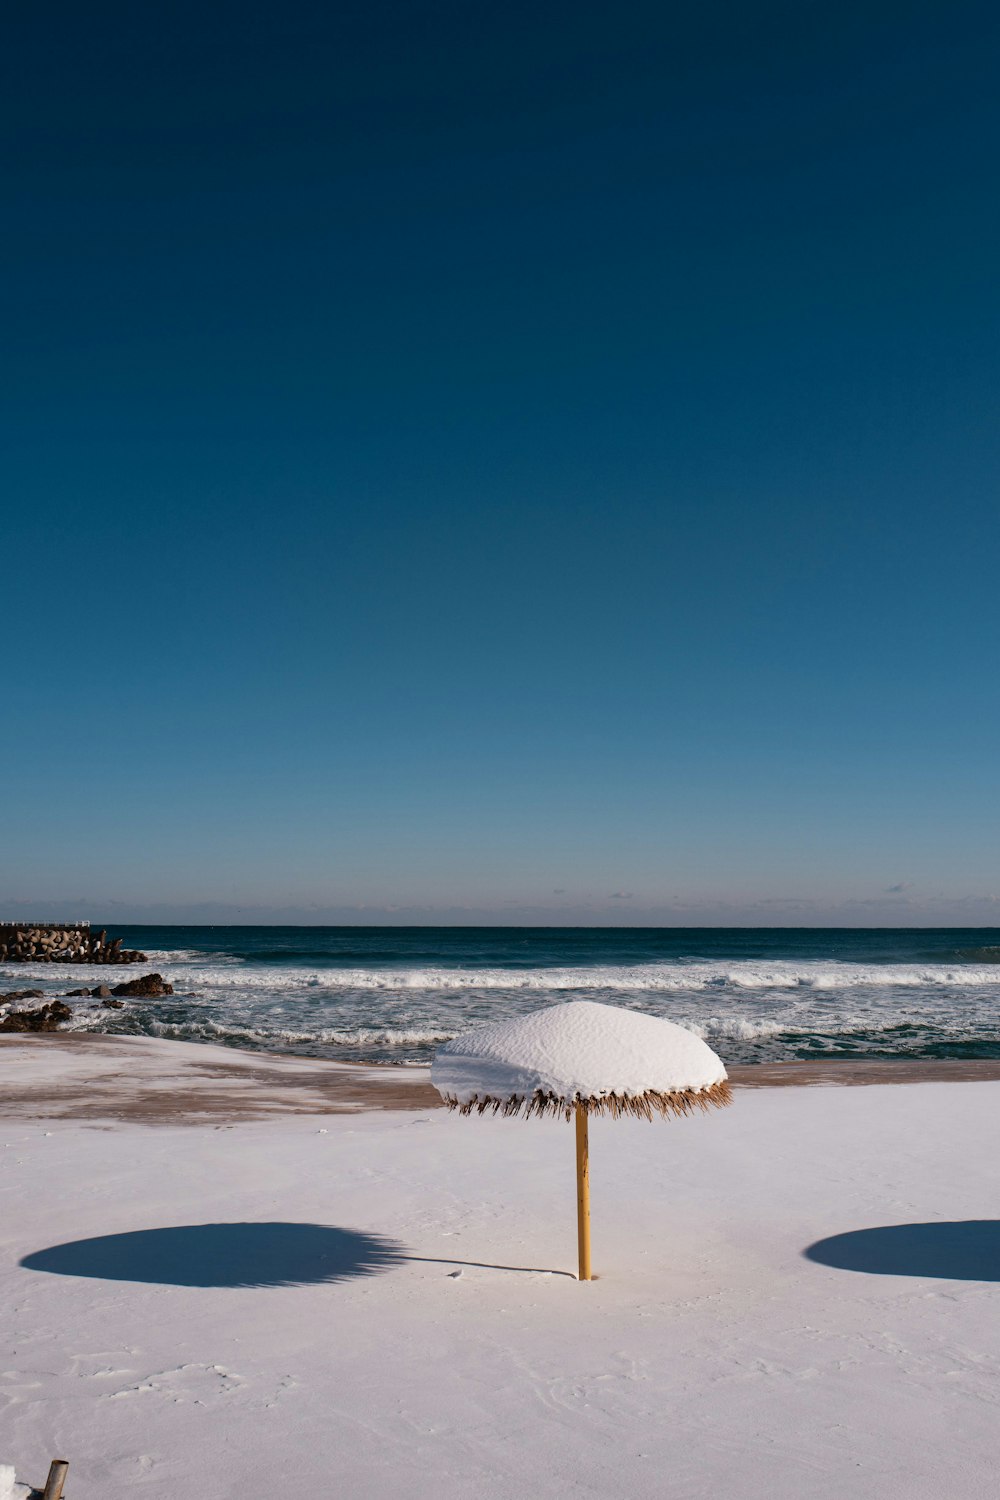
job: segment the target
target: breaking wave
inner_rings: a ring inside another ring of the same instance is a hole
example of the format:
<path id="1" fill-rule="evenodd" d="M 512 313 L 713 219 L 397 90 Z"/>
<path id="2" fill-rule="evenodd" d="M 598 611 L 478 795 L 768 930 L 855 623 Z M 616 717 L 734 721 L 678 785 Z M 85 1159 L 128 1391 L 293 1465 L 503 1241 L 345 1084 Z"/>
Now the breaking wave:
<path id="1" fill-rule="evenodd" d="M 879 965 L 844 962 L 688 963 L 524 969 L 502 968 L 315 968 L 288 965 L 250 969 L 225 955 L 207 965 L 205 953 L 155 952 L 148 955 L 150 966 L 160 965 L 181 971 L 172 976 L 189 989 L 256 990 L 274 993 L 321 989 L 332 994 L 361 991 L 450 993 L 496 991 L 642 993 L 674 993 L 732 989 L 738 991 L 810 989 L 832 991 L 860 988 L 992 988 L 1000 995 L 1000 973 L 991 965 Z M 80 983 L 98 983 L 110 975 L 122 978 L 122 968 L 105 966 L 59 965 L 58 974 Z M 0 967 L 0 979 L 52 979 L 52 965 L 20 965 Z"/>

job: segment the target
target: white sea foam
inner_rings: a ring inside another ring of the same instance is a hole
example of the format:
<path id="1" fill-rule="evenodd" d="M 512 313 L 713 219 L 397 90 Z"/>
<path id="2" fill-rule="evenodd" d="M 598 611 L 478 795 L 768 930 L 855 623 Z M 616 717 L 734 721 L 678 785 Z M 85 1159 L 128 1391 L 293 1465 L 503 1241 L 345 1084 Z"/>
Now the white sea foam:
<path id="1" fill-rule="evenodd" d="M 742 961 L 523 969 L 489 968 L 383 968 L 326 969 L 289 965 L 248 967 L 226 955 L 207 963 L 205 954 L 149 954 L 150 964 L 178 970 L 167 976 L 186 989 L 289 991 L 321 989 L 329 993 L 349 991 L 483 991 L 669 993 L 725 989 L 754 991 L 808 989 L 830 991 L 859 988 L 987 988 L 1000 995 L 1000 965 L 882 965 L 845 962 Z M 118 981 L 134 974 L 115 965 L 0 965 L 0 982 L 68 979 L 77 984 L 104 982 L 112 973 Z"/>
<path id="2" fill-rule="evenodd" d="M 779 1035 L 787 1029 L 787 1023 L 774 1019 L 751 1020 L 743 1017 L 709 1017 L 687 1023 L 693 1031 L 704 1039 L 750 1041 Z"/>

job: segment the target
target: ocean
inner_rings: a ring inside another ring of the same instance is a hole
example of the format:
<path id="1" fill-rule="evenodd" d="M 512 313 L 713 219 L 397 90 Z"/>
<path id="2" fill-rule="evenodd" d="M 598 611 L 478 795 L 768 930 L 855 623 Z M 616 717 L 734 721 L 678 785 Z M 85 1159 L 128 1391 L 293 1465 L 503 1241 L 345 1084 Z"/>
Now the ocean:
<path id="1" fill-rule="evenodd" d="M 123 1010 L 107 1010 L 96 1001 L 73 1001 L 75 1029 L 290 1051 L 350 1061 L 417 1063 L 429 1061 L 437 1044 L 470 1027 L 576 997 L 621 1005 L 676 1021 L 704 1037 L 729 1063 L 841 1056 L 892 1058 L 1000 1058 L 1000 929 L 681 929 L 121 926 L 113 933 L 150 956 L 142 967 L 0 965 L 0 991 L 34 986 L 52 995 L 157 969 L 175 986 L 172 998 L 129 1001 Z"/>

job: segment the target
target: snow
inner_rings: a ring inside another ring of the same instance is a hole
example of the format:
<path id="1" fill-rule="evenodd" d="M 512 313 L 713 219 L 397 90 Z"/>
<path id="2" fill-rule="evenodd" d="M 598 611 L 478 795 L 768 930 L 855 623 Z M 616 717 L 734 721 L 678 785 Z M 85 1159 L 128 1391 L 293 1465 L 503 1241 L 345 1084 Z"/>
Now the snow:
<path id="1" fill-rule="evenodd" d="M 22 1478 L 42 1483 L 53 1455 L 69 1459 L 69 1500 L 169 1500 L 190 1492 L 227 1500 L 269 1495 L 339 1494 L 373 1500 L 495 1500 L 538 1493 L 550 1500 L 670 1500 L 844 1500 L 995 1499 L 1000 1388 L 1000 1230 L 993 1139 L 1000 1102 L 999 1083 L 922 1083 L 858 1088 L 789 1088 L 742 1091 L 737 1108 L 665 1125 L 597 1118 L 590 1123 L 595 1282 L 575 1281 L 574 1135 L 561 1120 L 469 1122 L 440 1109 L 281 1116 L 227 1126 L 4 1119 L 0 1133 L 0 1452 Z"/>
<path id="2" fill-rule="evenodd" d="M 16 1482 L 16 1472 L 14 1466 L 0 1463 L 0 1500 L 26 1500 L 34 1487 Z"/>
<path id="3" fill-rule="evenodd" d="M 611 1094 L 636 1096 L 648 1092 L 699 1091 L 726 1080 L 726 1070 L 718 1057 L 699 1036 L 672 1022 L 626 1009 L 587 1001 L 574 1001 L 539 1010 L 527 1016 L 479 1028 L 456 1038 L 437 1050 L 432 1070 L 432 1081 L 443 1097 L 465 1104 L 472 1099 L 526 1097 L 538 1092 L 567 1101 Z"/>

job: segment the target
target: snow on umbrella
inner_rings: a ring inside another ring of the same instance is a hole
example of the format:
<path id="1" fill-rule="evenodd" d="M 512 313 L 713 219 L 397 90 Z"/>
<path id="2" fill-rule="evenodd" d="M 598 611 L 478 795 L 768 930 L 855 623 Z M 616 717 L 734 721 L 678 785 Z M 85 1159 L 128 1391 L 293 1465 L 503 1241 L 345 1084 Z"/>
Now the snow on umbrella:
<path id="1" fill-rule="evenodd" d="M 579 1280 L 591 1280 L 588 1119 L 590 1114 L 664 1118 L 731 1103 L 731 1092 L 724 1066 L 714 1052 L 694 1033 L 669 1021 L 617 1007 L 586 1001 L 574 1001 L 550 1007 L 516 1019 L 478 1028 L 449 1042 L 436 1051 L 431 1080 L 449 1107 L 463 1114 L 560 1115 L 576 1120 Z"/>

